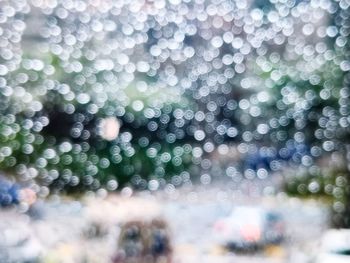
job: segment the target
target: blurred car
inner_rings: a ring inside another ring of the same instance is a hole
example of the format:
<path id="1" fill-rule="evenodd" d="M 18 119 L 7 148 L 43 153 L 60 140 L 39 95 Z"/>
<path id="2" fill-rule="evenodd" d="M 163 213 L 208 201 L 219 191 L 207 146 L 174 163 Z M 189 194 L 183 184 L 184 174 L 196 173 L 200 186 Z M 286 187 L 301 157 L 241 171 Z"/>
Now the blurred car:
<path id="1" fill-rule="evenodd" d="M 243 206 L 239 206 L 234 208 L 230 215 L 217 221 L 214 226 L 214 233 L 220 245 L 230 249 L 249 249 L 262 247 L 267 245 L 278 244 L 284 239 L 284 221 L 281 215 L 277 212 L 258 207 Z"/>
<path id="2" fill-rule="evenodd" d="M 18 204 L 19 202 L 19 193 L 20 187 L 16 184 L 7 179 L 2 176 L 0 176 L 0 207 L 5 207 L 10 206 L 14 204 Z"/>
<path id="3" fill-rule="evenodd" d="M 0 207 L 9 207 L 13 205 L 16 205 L 22 202 L 27 204 L 29 207 L 36 203 L 37 199 L 37 196 L 35 191 L 28 187 L 25 187 L 21 186 L 17 183 L 9 178 L 0 175 Z"/>
<path id="4" fill-rule="evenodd" d="M 320 246 L 318 250 L 315 258 L 314 263 L 346 263 L 350 262 L 350 229 L 333 229 L 329 230 L 323 235 Z"/>
<path id="5" fill-rule="evenodd" d="M 170 263 L 172 262 L 172 248 L 170 240 L 169 228 L 164 220 L 157 219 L 149 222 L 135 221 L 128 222 L 122 226 L 118 243 L 118 251 L 113 259 L 113 263 Z"/>
<path id="6" fill-rule="evenodd" d="M 26 223 L 22 223 L 17 220 L 5 219 L 0 220 L 0 262 L 8 263 L 21 262 L 31 263 L 38 262 L 42 252 L 42 246 L 36 237 L 32 233 L 29 227 Z"/>

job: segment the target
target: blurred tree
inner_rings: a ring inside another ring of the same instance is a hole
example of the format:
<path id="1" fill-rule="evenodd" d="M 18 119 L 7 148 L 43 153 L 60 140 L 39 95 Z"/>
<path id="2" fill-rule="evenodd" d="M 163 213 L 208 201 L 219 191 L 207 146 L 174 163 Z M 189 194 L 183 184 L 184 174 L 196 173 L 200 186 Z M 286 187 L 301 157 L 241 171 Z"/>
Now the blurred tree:
<path id="1" fill-rule="evenodd" d="M 349 10 L 340 2 L 334 4 L 334 13 L 331 17 L 326 39 L 315 44 L 316 50 L 322 46 L 328 46 L 327 51 L 321 56 L 311 56 L 305 61 L 305 53 L 296 59 L 295 64 L 276 63 L 267 74 L 260 75 L 271 84 L 270 96 L 273 99 L 262 105 L 265 116 L 273 126 L 270 135 L 271 141 L 279 146 L 280 157 L 289 156 L 292 165 L 300 165 L 302 169 L 294 171 L 294 176 L 290 177 L 286 190 L 293 194 L 306 195 L 324 194 L 333 196 L 333 209 L 335 213 L 333 223 L 337 226 L 350 227 L 350 168 L 349 164 L 350 122 L 350 77 L 349 73 L 350 67 L 349 61 L 350 47 L 348 39 L 349 35 L 350 16 Z M 323 61 L 318 68 L 313 68 L 313 59 Z M 293 147 L 301 149 L 303 151 L 292 151 Z M 280 75 L 277 79 L 273 76 L 276 72 Z M 322 162 L 325 158 L 331 161 Z"/>

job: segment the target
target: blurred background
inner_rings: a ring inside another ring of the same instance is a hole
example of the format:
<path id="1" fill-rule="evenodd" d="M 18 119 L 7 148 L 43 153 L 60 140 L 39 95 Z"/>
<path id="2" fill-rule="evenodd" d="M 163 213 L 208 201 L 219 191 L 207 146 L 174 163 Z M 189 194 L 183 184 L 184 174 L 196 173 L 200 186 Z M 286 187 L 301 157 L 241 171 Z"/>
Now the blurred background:
<path id="1" fill-rule="evenodd" d="M 350 0 L 1 0 L 0 8 L 0 263 L 66 263 L 109 262 L 113 263 L 228 262 L 350 262 L 350 179 Z"/>

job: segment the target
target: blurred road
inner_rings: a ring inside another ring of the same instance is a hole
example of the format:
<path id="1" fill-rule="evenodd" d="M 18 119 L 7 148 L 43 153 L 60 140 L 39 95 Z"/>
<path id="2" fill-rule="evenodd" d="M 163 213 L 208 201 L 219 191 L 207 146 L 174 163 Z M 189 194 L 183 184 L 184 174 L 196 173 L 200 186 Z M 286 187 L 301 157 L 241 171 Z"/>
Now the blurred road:
<path id="1" fill-rule="evenodd" d="M 112 255 L 116 249 L 116 242 L 118 234 L 118 224 L 132 217 L 163 217 L 168 221 L 171 228 L 175 254 L 175 263 L 208 262 L 216 263 L 237 262 L 244 263 L 248 262 L 252 263 L 257 262 L 263 263 L 296 262 L 300 263 L 307 262 L 312 254 L 322 233 L 327 227 L 328 218 L 326 206 L 319 202 L 313 201 L 304 201 L 287 197 L 282 194 L 275 196 L 261 196 L 249 197 L 237 191 L 226 191 L 212 188 L 204 189 L 190 190 L 179 193 L 160 193 L 153 195 L 143 193 L 136 197 L 127 198 L 118 196 L 111 196 L 105 199 L 91 198 L 81 202 L 66 200 L 53 200 L 42 203 L 30 211 L 29 216 L 23 214 L 19 217 L 17 211 L 0 211 L 1 218 L 4 214 L 16 223 L 21 224 L 25 223 L 32 231 L 32 235 L 41 242 L 42 249 L 41 254 L 45 262 L 76 263 L 109 262 Z M 220 247 L 213 233 L 213 223 L 229 213 L 234 205 L 252 204 L 272 208 L 281 212 L 286 220 L 286 239 L 280 246 L 272 246 L 253 253 L 237 254 L 226 251 Z M 0 224 L 0 233 L 6 231 L 6 226 Z M 94 233 L 91 235 L 92 226 Z"/>

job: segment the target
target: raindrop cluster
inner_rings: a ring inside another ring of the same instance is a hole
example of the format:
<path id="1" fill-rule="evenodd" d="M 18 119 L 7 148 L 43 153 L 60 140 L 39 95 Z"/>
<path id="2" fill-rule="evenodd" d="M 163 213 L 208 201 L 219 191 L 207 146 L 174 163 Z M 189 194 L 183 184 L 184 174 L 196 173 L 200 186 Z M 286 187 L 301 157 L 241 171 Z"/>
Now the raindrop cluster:
<path id="1" fill-rule="evenodd" d="M 290 163 L 312 168 L 316 159 L 325 153 L 344 150 L 344 138 L 349 138 L 350 127 L 349 1 L 314 0 L 310 1 L 282 0 L 259 1 L 197 0 L 146 1 L 116 0 L 83 1 L 77 0 L 7 0 L 0 3 L 0 168 L 16 174 L 20 181 L 30 184 L 37 193 L 47 195 L 49 187 L 53 191 L 72 191 L 106 189 L 112 191 L 127 185 L 142 189 L 156 190 L 170 184 L 177 186 L 191 183 L 191 177 L 196 176 L 202 184 L 209 184 L 216 176 L 226 176 L 238 183 L 242 180 L 265 179 L 273 172 Z M 110 131 L 100 131 L 108 119 L 110 124 Z"/>

